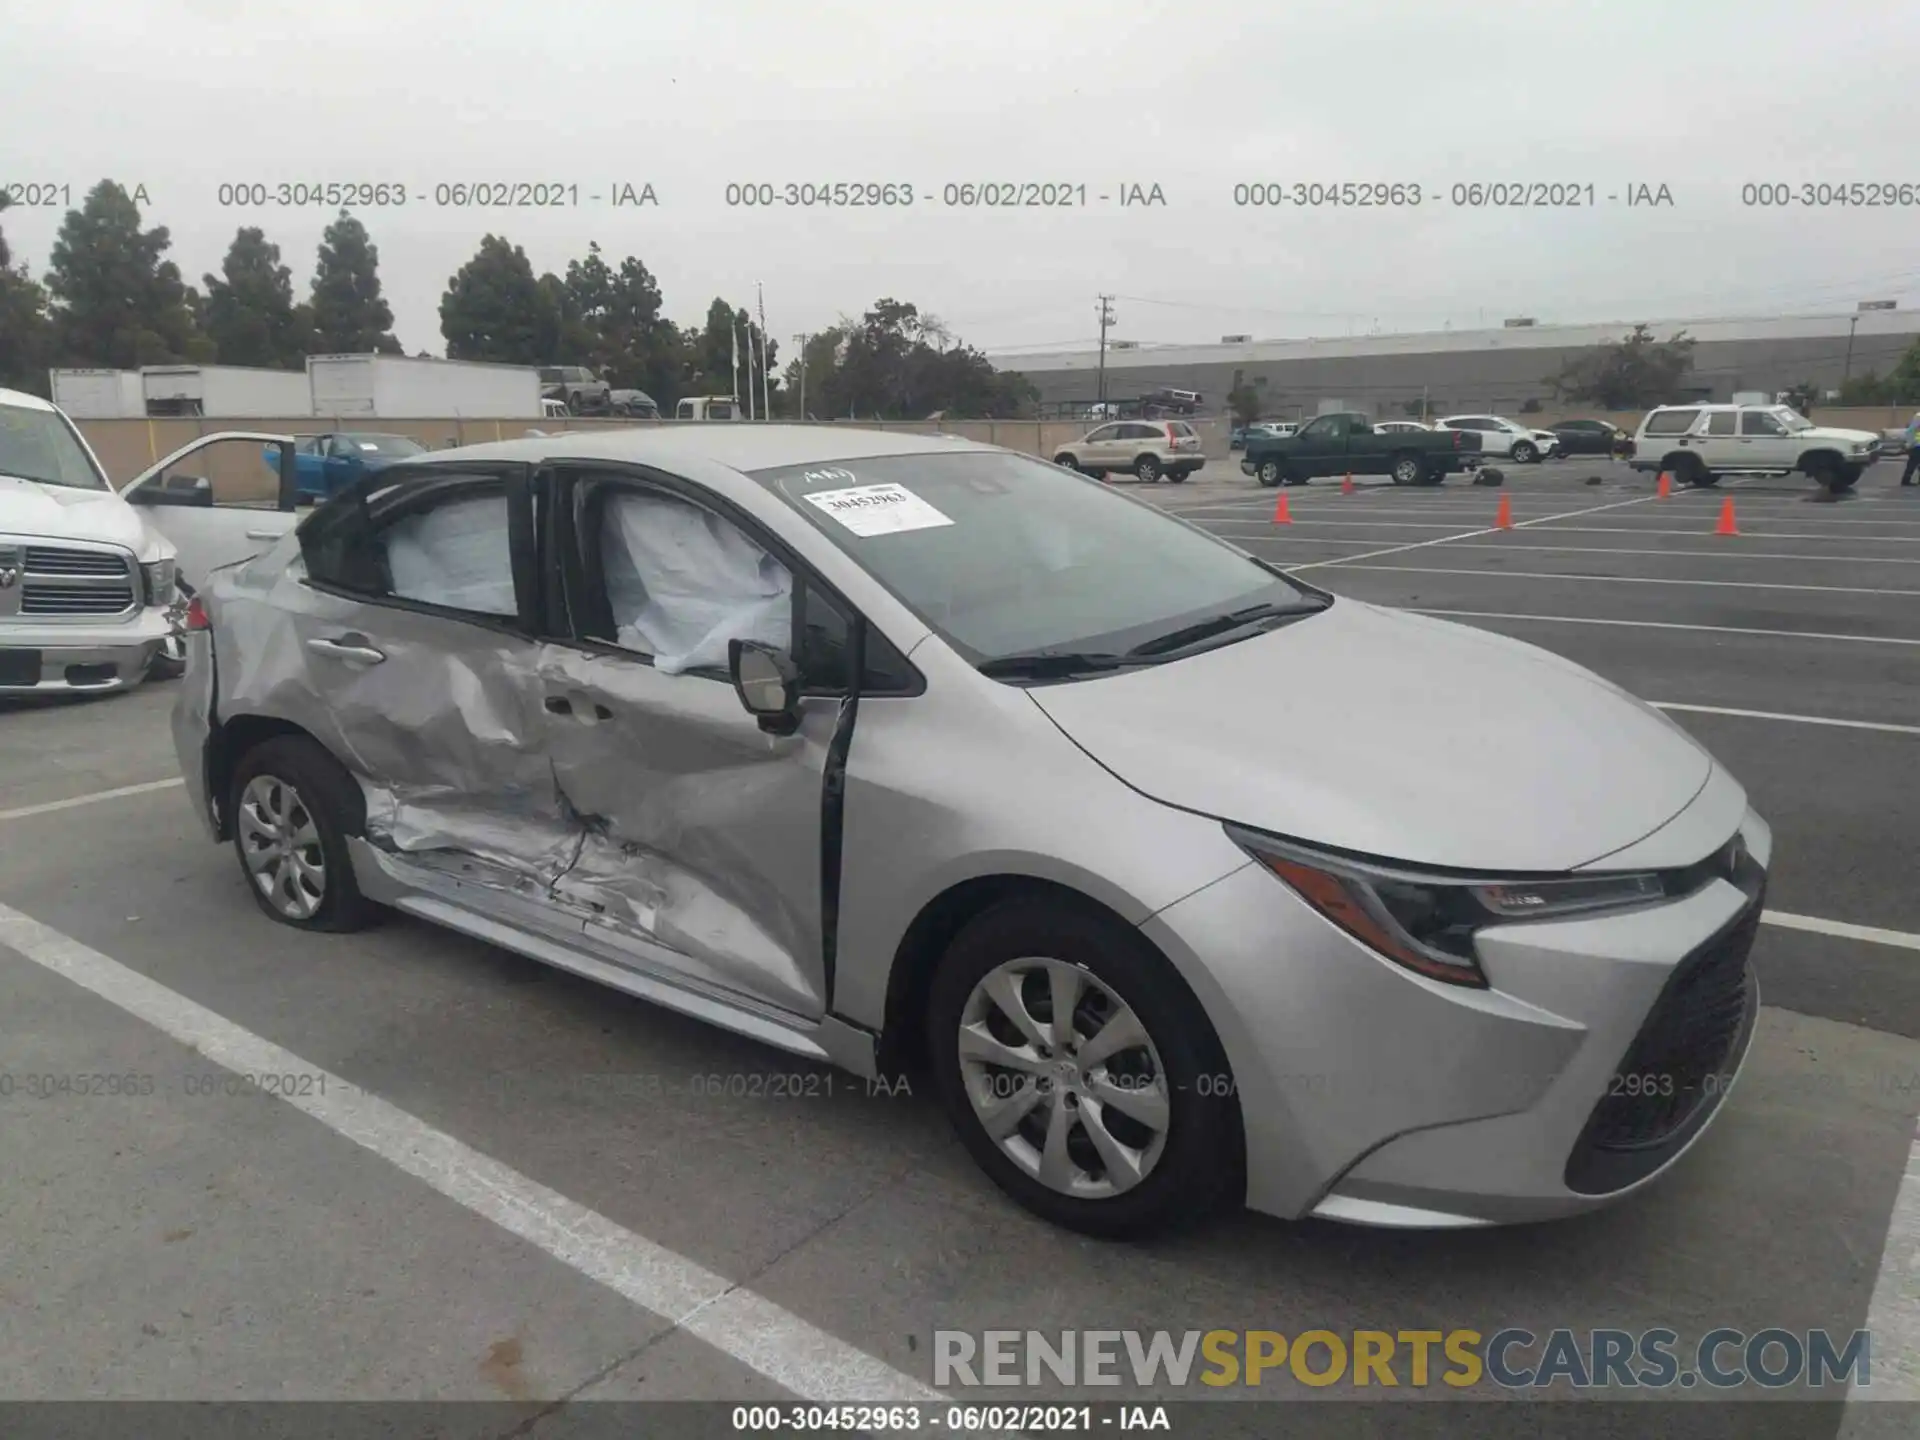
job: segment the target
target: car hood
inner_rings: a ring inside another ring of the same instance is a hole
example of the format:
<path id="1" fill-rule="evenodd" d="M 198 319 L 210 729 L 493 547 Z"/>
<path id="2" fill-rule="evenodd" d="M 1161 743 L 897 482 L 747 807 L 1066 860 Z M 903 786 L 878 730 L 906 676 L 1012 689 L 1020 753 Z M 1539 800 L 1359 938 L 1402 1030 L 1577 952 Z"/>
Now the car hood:
<path id="1" fill-rule="evenodd" d="M 90 540 L 122 545 L 144 560 L 171 552 L 150 533 L 138 512 L 115 492 L 46 485 L 22 478 L 0 475 L 0 534 L 31 538 Z"/>
<path id="2" fill-rule="evenodd" d="M 1798 432 L 1796 437 L 1805 440 L 1821 440 L 1856 444 L 1868 442 L 1879 444 L 1882 437 L 1876 432 L 1830 427 L 1816 426 L 1810 429 Z"/>
<path id="3" fill-rule="evenodd" d="M 1668 718 L 1592 673 L 1528 644 L 1459 625 L 1340 599 L 1330 610 L 1259 636 L 1142 670 L 1030 689 L 1030 696 L 1067 735 L 1126 784 L 1159 801 L 1298 840 L 1409 863 L 1486 871 L 1567 871 L 1591 863 L 1655 831 L 1682 811 L 1703 789 L 1715 766 L 1707 752 Z"/>

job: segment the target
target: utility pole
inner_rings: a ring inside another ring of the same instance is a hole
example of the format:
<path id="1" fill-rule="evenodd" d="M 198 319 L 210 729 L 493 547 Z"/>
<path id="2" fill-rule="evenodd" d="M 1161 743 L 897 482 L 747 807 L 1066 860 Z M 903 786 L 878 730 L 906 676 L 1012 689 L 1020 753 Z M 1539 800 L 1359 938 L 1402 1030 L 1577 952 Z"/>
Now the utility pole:
<path id="1" fill-rule="evenodd" d="M 1100 336 L 1098 371 L 1098 400 L 1102 408 L 1101 415 L 1105 418 L 1106 387 L 1105 380 L 1105 359 L 1107 348 L 1107 330 L 1115 323 L 1111 306 L 1114 296 L 1103 294 L 1099 296 Z"/>
<path id="2" fill-rule="evenodd" d="M 805 349 L 809 337 L 805 334 L 795 334 L 793 338 L 798 356 L 799 370 L 799 391 L 797 419 L 804 421 L 808 416 L 805 402 L 806 394 L 806 379 L 807 367 Z"/>
<path id="3" fill-rule="evenodd" d="M 759 315 L 759 325 L 761 340 L 761 417 L 763 421 L 770 419 L 769 332 L 766 328 L 763 287 L 760 282 L 756 282 L 756 302 Z"/>
<path id="4" fill-rule="evenodd" d="M 1851 358 L 1853 352 L 1855 331 L 1858 323 L 1858 313 L 1850 317 L 1849 340 L 1843 370 L 1842 388 L 1844 388 L 1850 376 Z"/>

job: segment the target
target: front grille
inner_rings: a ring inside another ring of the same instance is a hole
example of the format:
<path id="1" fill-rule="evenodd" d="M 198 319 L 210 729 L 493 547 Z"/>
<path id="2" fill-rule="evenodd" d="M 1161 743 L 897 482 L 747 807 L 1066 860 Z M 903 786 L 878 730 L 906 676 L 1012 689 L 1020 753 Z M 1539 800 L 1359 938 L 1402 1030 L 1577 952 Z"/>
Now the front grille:
<path id="1" fill-rule="evenodd" d="M 140 573 L 127 551 L 105 545 L 53 545 L 12 539 L 0 541 L 0 569 L 7 569 L 12 581 L 0 593 L 0 616 L 42 619 L 117 617 L 139 607 L 142 595 Z"/>
<path id="2" fill-rule="evenodd" d="M 1656 1169 L 1704 1124 L 1730 1086 L 1757 1007 L 1757 989 L 1748 960 L 1762 914 L 1762 895 L 1753 893 L 1738 919 L 1679 963 L 1592 1113 L 1567 1165 L 1568 1187 L 1589 1195 L 1621 1188 Z"/>
<path id="3" fill-rule="evenodd" d="M 30 546 L 25 549 L 24 568 L 29 576 L 61 576 L 124 577 L 127 573 L 125 562 L 119 555 L 110 552 L 50 547 Z"/>
<path id="4" fill-rule="evenodd" d="M 30 576 L 23 586 L 19 614 L 29 616 L 55 617 L 62 616 L 106 616 L 117 615 L 133 607 L 136 593 L 128 583 L 104 585 L 45 580 Z"/>

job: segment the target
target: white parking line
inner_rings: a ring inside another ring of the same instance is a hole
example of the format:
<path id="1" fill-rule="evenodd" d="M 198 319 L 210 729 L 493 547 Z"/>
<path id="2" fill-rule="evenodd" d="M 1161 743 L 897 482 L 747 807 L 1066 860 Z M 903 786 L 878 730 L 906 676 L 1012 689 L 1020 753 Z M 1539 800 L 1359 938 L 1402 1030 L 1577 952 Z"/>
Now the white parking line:
<path id="1" fill-rule="evenodd" d="M 1873 1341 L 1872 1373 L 1866 1386 L 1851 1385 L 1847 1411 L 1836 1440 L 1868 1440 L 1868 1435 L 1892 1434 L 1892 1430 L 1868 1430 L 1865 1412 L 1852 1410 L 1854 1402 L 1920 1401 L 1920 1134 L 1916 1134 L 1893 1207 L 1865 1323 Z"/>
<path id="2" fill-rule="evenodd" d="M 23 818 L 181 786 L 185 781 L 175 778 L 115 788 L 54 801 L 0 810 L 0 821 Z"/>
<path id="3" fill-rule="evenodd" d="M 1839 535 L 1828 533 L 1766 531 L 1754 531 L 1742 523 L 1743 537 L 1773 540 L 1838 540 L 1857 544 L 1866 541 L 1877 543 L 1920 543 L 1920 536 L 1894 535 L 1880 535 L 1872 537 Z M 1649 528 L 1629 525 L 1584 527 L 1568 526 L 1547 526 L 1542 528 L 1552 533 L 1585 534 L 1600 533 L 1698 538 L 1712 534 L 1707 528 L 1686 530 Z"/>
<path id="4" fill-rule="evenodd" d="M 1920 951 L 1920 935 L 1785 912 L 1767 910 L 1762 913 L 1762 922 L 1773 926 L 1906 949 Z"/>
<path id="5" fill-rule="evenodd" d="M 1772 552 L 1753 552 L 1742 549 L 1686 550 L 1646 549 L 1630 547 L 1547 546 L 1500 543 L 1456 542 L 1449 548 L 1462 550 L 1513 551 L 1532 553 L 1560 553 L 1631 556 L 1635 557 L 1737 559 L 1846 563 L 1895 563 L 1920 564 L 1920 556 L 1867 556 Z M 1276 534 L 1263 536 L 1234 535 L 1225 537 L 1239 542 L 1252 541 L 1326 545 L 1371 543 L 1358 538 L 1296 536 Z"/>
<path id="6" fill-rule="evenodd" d="M 1332 564 L 1344 564 L 1355 570 L 1433 575 L 1456 575 L 1480 578 L 1518 578 L 1583 582 L 1689 586 L 1721 588 L 1751 588 L 1786 591 L 1905 597 L 1920 596 L 1919 590 L 1814 585 L 1756 581 L 1535 572 L 1449 567 L 1417 567 L 1350 563 L 1375 556 L 1362 555 L 1334 560 L 1323 560 L 1290 569 L 1305 569 Z M 1446 543 L 1434 540 L 1425 544 Z"/>
<path id="7" fill-rule="evenodd" d="M 757 1295 L 515 1171 L 372 1094 L 329 1075 L 316 1094 L 279 1093 L 280 1099 L 465 1208 L 531 1244 L 568 1267 L 700 1339 L 803 1399 L 825 1403 L 939 1401 L 942 1394 Z M 225 1068 L 241 1073 L 323 1073 L 307 1061 L 25 914 L 0 904 L 0 942 L 28 960 L 90 991 Z"/>
<path id="8" fill-rule="evenodd" d="M 1708 714 L 1894 733 L 1920 735 L 1920 725 L 1910 725 L 1887 722 L 1876 722 L 1683 703 L 1648 701 L 1650 705 L 1661 710 Z"/>
<path id="9" fill-rule="evenodd" d="M 1504 612 L 1485 612 L 1459 609 L 1406 606 L 1401 608 L 1410 612 L 1444 618 L 1478 618 L 1563 624 L 1574 624 L 1759 636 L 1810 640 L 1920 646 L 1920 638 L 1891 637 L 1825 632 L 1814 632 L 1690 623 Z"/>
<path id="10" fill-rule="evenodd" d="M 1472 539 L 1484 535 L 1498 533 L 1497 527 L 1490 526 L 1449 536 L 1394 546 L 1349 557 L 1341 557 L 1310 562 L 1292 569 L 1303 570 L 1335 565 L 1342 565 L 1447 543 L 1454 540 Z M 1516 522 L 1512 528 L 1519 529 L 1541 524 L 1549 520 L 1568 519 L 1645 503 L 1655 497 L 1649 495 Z"/>

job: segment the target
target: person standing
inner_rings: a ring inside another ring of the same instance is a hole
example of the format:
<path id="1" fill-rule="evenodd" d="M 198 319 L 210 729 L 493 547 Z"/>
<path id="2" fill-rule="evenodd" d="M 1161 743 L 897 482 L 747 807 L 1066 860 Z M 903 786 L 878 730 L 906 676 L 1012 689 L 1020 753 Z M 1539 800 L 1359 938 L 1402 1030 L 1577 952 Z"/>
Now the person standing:
<path id="1" fill-rule="evenodd" d="M 1907 458 L 1901 481 L 1902 486 L 1920 485 L 1920 412 L 1916 412 L 1906 429 Z"/>

